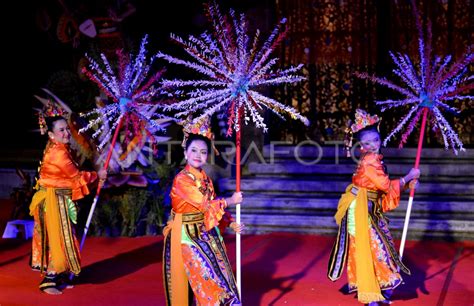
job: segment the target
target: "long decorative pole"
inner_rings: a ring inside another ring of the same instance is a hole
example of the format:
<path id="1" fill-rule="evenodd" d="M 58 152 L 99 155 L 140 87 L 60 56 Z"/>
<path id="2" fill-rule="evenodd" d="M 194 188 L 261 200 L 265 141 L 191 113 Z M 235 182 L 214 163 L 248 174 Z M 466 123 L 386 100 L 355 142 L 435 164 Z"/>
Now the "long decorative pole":
<path id="1" fill-rule="evenodd" d="M 236 131 L 236 192 L 241 192 L 241 128 Z M 237 288 L 238 286 L 240 296 L 242 296 L 241 279 L 241 234 L 236 232 L 236 270 Z M 241 223 L 241 207 L 240 203 L 236 205 L 236 221 L 239 226 Z M 236 119 L 239 127 L 241 127 L 241 119 L 240 115 L 241 111 L 239 108 L 238 115 Z"/>
<path id="2" fill-rule="evenodd" d="M 163 100 L 158 98 L 162 90 L 156 83 L 162 74 L 163 70 L 150 75 L 153 58 L 148 63 L 146 53 L 147 35 L 142 40 L 138 54 L 134 57 L 117 50 L 118 66 L 117 72 L 114 70 L 105 55 L 101 54 L 101 61 L 97 62 L 92 58 L 88 57 L 90 63 L 88 67 L 83 68 L 83 73 L 99 87 L 112 101 L 106 101 L 100 106 L 80 116 L 91 118 L 87 126 L 79 130 L 80 133 L 90 130 L 94 130 L 92 138 L 99 140 L 98 150 L 110 145 L 102 169 L 107 170 L 115 164 L 120 164 L 121 160 L 126 160 L 130 164 L 136 160 L 138 155 L 129 154 L 133 151 L 139 151 L 146 145 L 155 144 L 163 140 L 154 134 L 165 129 L 164 119 L 172 120 L 157 111 Z M 99 184 L 86 224 L 80 246 L 82 250 L 92 217 L 102 188 L 102 184 Z M 113 163 L 110 163 L 118 140 L 122 151 L 120 158 L 114 157 Z M 119 135 L 122 130 L 125 137 L 119 141 Z"/>
<path id="3" fill-rule="evenodd" d="M 83 235 L 81 241 L 80 246 L 80 250 L 82 251 L 90 224 L 93 216 L 94 211 L 100 195 L 100 192 L 102 188 L 102 184 L 100 183 L 99 183 L 88 217 L 85 226 Z M 108 170 L 108 168 L 113 151 L 123 122 L 124 116 L 119 117 L 119 122 L 114 133 L 109 149 L 106 160 L 104 164 L 102 169 L 104 170 Z"/>
<path id="4" fill-rule="evenodd" d="M 399 252 L 401 259 L 403 256 L 404 248 L 407 234 L 411 211 L 415 190 L 413 187 L 410 191 L 410 193 L 407 208 L 404 224 L 400 247 Z M 428 107 L 423 108 L 423 114 L 420 133 L 418 144 L 417 153 L 414 168 L 419 169 L 421 154 L 423 143 L 424 135 L 426 124 L 428 111 Z"/>

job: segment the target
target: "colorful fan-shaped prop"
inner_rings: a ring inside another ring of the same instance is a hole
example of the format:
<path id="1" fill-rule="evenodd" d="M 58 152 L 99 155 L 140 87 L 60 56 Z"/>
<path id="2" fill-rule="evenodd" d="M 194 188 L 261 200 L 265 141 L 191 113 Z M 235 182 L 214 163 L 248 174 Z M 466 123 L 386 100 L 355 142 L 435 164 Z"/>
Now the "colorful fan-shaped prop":
<path id="1" fill-rule="evenodd" d="M 157 57 L 164 59 L 170 63 L 185 66 L 203 75 L 204 79 L 186 80 L 163 80 L 163 86 L 176 88 L 176 94 L 185 95 L 186 99 L 169 106 L 165 109 L 177 111 L 177 117 L 186 117 L 192 115 L 196 123 L 220 110 L 226 115 L 228 124 L 227 135 L 232 135 L 232 131 L 236 130 L 236 192 L 240 191 L 240 154 L 241 120 L 247 123 L 252 120 L 257 127 L 267 131 L 267 127 L 259 111 L 267 109 L 281 117 L 284 113 L 309 125 L 308 120 L 291 107 L 283 104 L 259 92 L 257 88 L 273 85 L 292 84 L 304 79 L 297 74 L 302 65 L 281 70 L 276 68 L 277 58 L 270 58 L 271 54 L 284 37 L 284 28 L 287 20 L 283 18 L 263 44 L 259 42 L 259 30 L 251 40 L 248 33 L 246 17 L 242 14 L 238 17 L 231 9 L 230 16 L 223 17 L 216 3 L 212 2 L 207 8 L 209 19 L 213 27 L 213 31 L 209 33 L 204 33 L 197 37 L 191 35 L 187 41 L 172 34 L 171 38 L 177 43 L 182 46 L 191 59 L 183 60 L 170 55 L 158 53 Z M 237 234 L 237 257 L 237 286 L 241 291 L 240 250 L 240 234 Z M 236 207 L 236 222 L 240 224 L 240 205 Z"/>
<path id="2" fill-rule="evenodd" d="M 373 76 L 360 72 L 357 76 L 392 89 L 403 95 L 404 99 L 394 100 L 376 101 L 376 104 L 382 106 L 382 111 L 392 108 L 411 106 L 408 112 L 384 141 L 384 146 L 396 134 L 406 128 L 401 137 L 400 148 L 406 142 L 409 135 L 414 129 L 420 118 L 422 118 L 415 168 L 419 168 L 423 140 L 427 118 L 430 117 L 433 128 L 438 130 L 442 136 L 446 149 L 451 147 L 456 155 L 460 151 L 464 151 L 463 144 L 456 133 L 443 115 L 443 111 L 458 113 L 457 109 L 449 104 L 456 100 L 473 99 L 474 97 L 465 93 L 474 89 L 473 76 L 468 74 L 468 66 L 474 62 L 474 56 L 471 46 L 454 64 L 450 65 L 451 57 L 432 56 L 432 38 L 431 25 L 428 20 L 427 35 L 425 37 L 419 14 L 414 0 L 412 3 L 418 32 L 419 52 L 419 65 L 415 65 L 408 55 L 399 53 L 390 53 L 396 67 L 393 71 L 404 83 L 399 85 L 384 78 Z M 414 189 L 411 189 L 400 249 L 400 254 L 402 257 L 414 194 Z"/>
<path id="3" fill-rule="evenodd" d="M 148 62 L 146 55 L 147 36 L 145 36 L 141 43 L 139 52 L 135 58 L 121 51 L 117 52 L 118 62 L 118 67 L 114 70 L 105 55 L 101 55 L 102 60 L 100 64 L 88 56 L 90 63 L 88 68 L 82 70 L 88 78 L 95 82 L 111 101 L 83 115 L 85 117 L 90 118 L 89 123 L 81 132 L 94 129 L 93 138 L 101 140 L 98 146 L 99 150 L 109 143 L 109 149 L 103 168 L 107 170 L 113 153 L 118 152 L 120 161 L 132 162 L 134 158 L 138 158 L 139 154 L 132 154 L 140 151 L 146 144 L 156 144 L 160 139 L 154 134 L 165 129 L 165 119 L 172 119 L 156 111 L 167 101 L 159 97 L 164 93 L 157 83 L 162 74 L 163 70 L 157 72 L 150 77 L 152 68 L 153 58 Z M 81 244 L 82 249 L 95 206 L 102 186 L 99 185 L 86 225 Z M 116 151 L 117 139 L 119 147 Z"/>

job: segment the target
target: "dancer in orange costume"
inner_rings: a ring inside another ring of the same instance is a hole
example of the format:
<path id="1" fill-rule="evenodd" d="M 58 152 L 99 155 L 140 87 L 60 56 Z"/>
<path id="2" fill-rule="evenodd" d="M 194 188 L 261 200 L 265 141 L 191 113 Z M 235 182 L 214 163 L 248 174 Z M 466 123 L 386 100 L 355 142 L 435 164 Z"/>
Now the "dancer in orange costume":
<path id="1" fill-rule="evenodd" d="M 165 237 L 163 259 L 163 270 L 167 305 L 175 306 L 192 305 L 192 296 L 188 290 L 189 286 L 195 298 L 197 305 L 241 305 L 238 291 L 231 266 L 228 259 L 223 239 L 218 229 L 219 222 L 225 213 L 225 208 L 229 205 L 234 205 L 242 202 L 242 192 L 237 192 L 228 198 L 216 198 L 212 182 L 202 168 L 206 162 L 211 146 L 211 134 L 207 121 L 197 123 L 197 127 L 189 126 L 185 127 L 185 157 L 187 161 L 186 167 L 175 177 L 170 195 L 172 200 L 172 214 L 164 233 Z M 234 227 L 238 232 L 242 228 Z"/>
<path id="2" fill-rule="evenodd" d="M 53 111 L 55 107 L 49 108 L 50 112 L 40 116 L 40 126 L 43 132 L 47 132 L 49 138 L 45 149 L 36 187 L 37 190 L 30 205 L 30 213 L 34 218 L 35 222 L 33 235 L 31 265 L 32 269 L 40 271 L 45 276 L 39 287 L 43 292 L 54 295 L 61 294 L 62 287 L 69 278 L 70 273 L 77 275 L 81 272 L 79 247 L 74 226 L 77 220 L 77 210 L 74 201 L 82 198 L 89 193 L 88 184 L 95 182 L 98 177 L 102 183 L 107 175 L 106 171 L 94 172 L 80 171 L 72 156 L 69 145 L 71 135 L 66 119 L 59 115 L 63 113 Z"/>
<path id="3" fill-rule="evenodd" d="M 352 133 L 356 133 L 361 145 L 362 155 L 352 179 L 352 183 L 347 188 L 339 202 L 335 218 L 339 228 L 337 239 L 332 250 L 328 268 L 328 277 L 334 281 L 339 279 L 346 263 L 349 286 L 349 292 L 357 291 L 358 301 L 371 305 L 376 305 L 380 302 L 387 302 L 392 290 L 402 283 L 400 270 L 408 274 L 410 273 L 401 261 L 399 256 L 394 247 L 392 238 L 388 228 L 388 223 L 383 213 L 394 209 L 399 205 L 400 193 L 410 184 L 416 188 L 416 180 L 420 175 L 419 169 L 411 169 L 407 175 L 399 179 L 390 180 L 383 164 L 383 157 L 379 152 L 381 141 L 377 126 L 380 119 L 376 116 L 371 116 L 364 111 L 357 110 L 355 123 L 350 127 Z"/>

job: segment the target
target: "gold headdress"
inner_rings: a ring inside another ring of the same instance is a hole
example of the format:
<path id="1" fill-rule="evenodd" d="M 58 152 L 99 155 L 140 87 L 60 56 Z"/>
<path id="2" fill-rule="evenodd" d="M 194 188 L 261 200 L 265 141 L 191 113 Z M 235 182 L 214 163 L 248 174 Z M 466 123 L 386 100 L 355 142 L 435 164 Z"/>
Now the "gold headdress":
<path id="1" fill-rule="evenodd" d="M 214 139 L 214 135 L 211 130 L 211 127 L 209 117 L 203 117 L 199 120 L 194 120 L 190 117 L 180 123 L 183 127 L 183 132 L 184 136 L 183 138 L 182 147 L 184 148 L 186 147 L 186 143 L 188 139 L 190 134 L 195 134 L 200 135 L 209 139 L 211 143 L 213 149 L 218 156 L 219 153 L 213 143 Z"/>
<path id="2" fill-rule="evenodd" d="M 36 95 L 35 96 L 43 105 L 42 109 L 36 109 L 38 114 L 38 120 L 40 131 L 43 136 L 47 131 L 47 127 L 45 118 L 50 117 L 54 117 L 59 116 L 64 117 L 67 121 L 72 112 L 70 108 L 56 96 L 48 90 L 43 88 L 44 91 L 50 95 L 54 99 L 48 98 L 43 98 Z"/>
<path id="3" fill-rule="evenodd" d="M 353 141 L 353 134 L 356 133 L 365 128 L 373 125 L 380 122 L 381 119 L 376 115 L 371 116 L 370 114 L 365 111 L 361 109 L 357 109 L 355 115 L 355 122 L 349 121 L 348 126 L 345 131 L 345 135 L 344 144 L 345 144 L 346 156 L 350 158 L 350 151 L 352 147 Z M 378 131 L 378 125 L 377 128 Z"/>

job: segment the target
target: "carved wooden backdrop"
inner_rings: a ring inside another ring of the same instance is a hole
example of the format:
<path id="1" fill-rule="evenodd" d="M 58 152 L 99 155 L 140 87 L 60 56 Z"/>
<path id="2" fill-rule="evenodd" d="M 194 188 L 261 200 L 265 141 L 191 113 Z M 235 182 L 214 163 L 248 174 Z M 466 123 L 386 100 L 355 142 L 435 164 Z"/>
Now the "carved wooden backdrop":
<path id="1" fill-rule="evenodd" d="M 307 128 L 293 124 L 288 128 L 272 135 L 271 138 L 295 141 L 307 138 L 319 141 L 332 140 L 342 140 L 347 121 L 352 116 L 355 109 L 361 107 L 380 114 L 374 103 L 374 99 L 383 99 L 397 94 L 386 89 L 358 79 L 352 74 L 356 71 L 366 71 L 398 81 L 391 71 L 394 67 L 389 55 L 389 51 L 408 53 L 411 58 L 418 60 L 418 38 L 411 6 L 408 0 L 389 0 L 385 1 L 365 0 L 276 0 L 277 16 L 288 18 L 289 32 L 281 51 L 282 65 L 305 63 L 304 72 L 307 80 L 296 87 L 280 88 L 277 92 L 278 97 L 297 108 L 311 120 L 311 126 Z M 456 60 L 474 40 L 473 27 L 474 2 L 467 0 L 439 0 L 437 1 L 418 1 L 419 10 L 424 18 L 429 17 L 433 25 L 433 49 L 435 54 L 445 55 L 452 54 Z M 454 102 L 463 111 L 459 117 L 447 116 L 467 146 L 474 144 L 474 137 L 472 131 L 473 120 L 472 101 Z M 385 134 L 401 118 L 401 114 L 386 112 L 382 114 L 384 124 L 381 131 Z M 438 146 L 437 136 L 430 134 L 426 143 Z M 408 145 L 413 145 L 418 137 L 415 132 L 410 138 Z"/>

